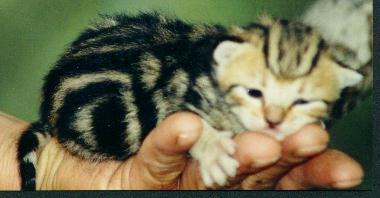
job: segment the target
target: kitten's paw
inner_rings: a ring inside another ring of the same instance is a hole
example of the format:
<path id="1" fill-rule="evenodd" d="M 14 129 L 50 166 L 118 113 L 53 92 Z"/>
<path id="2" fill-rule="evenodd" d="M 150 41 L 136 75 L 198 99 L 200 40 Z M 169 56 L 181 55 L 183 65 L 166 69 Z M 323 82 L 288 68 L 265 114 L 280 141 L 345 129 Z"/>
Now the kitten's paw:
<path id="1" fill-rule="evenodd" d="M 231 138 L 233 133 L 229 132 L 219 132 L 212 136 L 206 139 L 208 140 L 200 143 L 202 144 L 197 145 L 196 152 L 192 154 L 199 162 L 200 166 L 200 170 L 203 181 L 206 187 L 211 187 L 216 184 L 220 186 L 226 185 L 228 177 L 235 177 L 237 169 L 239 165 L 237 161 L 233 157 L 235 150 L 235 144 Z"/>

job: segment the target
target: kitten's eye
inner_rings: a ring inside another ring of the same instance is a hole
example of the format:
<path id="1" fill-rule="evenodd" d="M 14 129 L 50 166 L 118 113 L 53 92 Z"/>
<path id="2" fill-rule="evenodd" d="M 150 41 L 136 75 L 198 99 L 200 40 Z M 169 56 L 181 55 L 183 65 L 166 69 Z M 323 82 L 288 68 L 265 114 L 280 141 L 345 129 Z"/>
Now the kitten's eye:
<path id="1" fill-rule="evenodd" d="M 256 89 L 249 89 L 248 91 L 248 95 L 252 97 L 259 98 L 263 96 L 261 91 Z"/>
<path id="2" fill-rule="evenodd" d="M 294 101 L 293 105 L 301 105 L 309 103 L 309 101 L 302 99 L 296 99 L 298 100 Z"/>

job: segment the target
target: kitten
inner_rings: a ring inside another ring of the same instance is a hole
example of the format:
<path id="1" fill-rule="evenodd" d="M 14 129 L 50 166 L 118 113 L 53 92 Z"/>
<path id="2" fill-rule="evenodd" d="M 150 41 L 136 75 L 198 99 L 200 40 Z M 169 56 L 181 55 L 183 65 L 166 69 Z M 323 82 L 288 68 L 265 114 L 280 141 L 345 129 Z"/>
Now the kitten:
<path id="1" fill-rule="evenodd" d="M 329 116 L 333 102 L 337 100 L 342 89 L 357 84 L 363 77 L 353 70 L 344 67 L 330 57 L 330 49 L 313 29 L 296 22 L 266 19 L 260 24 L 254 24 L 244 27 L 227 28 L 217 25 L 192 25 L 177 19 L 169 18 L 156 14 L 141 14 L 137 16 L 119 15 L 105 18 L 104 22 L 86 30 L 69 48 L 46 77 L 43 89 L 43 99 L 40 111 L 40 120 L 34 123 L 25 132 L 19 141 L 18 156 L 23 190 L 35 190 L 36 152 L 52 136 L 56 137 L 63 146 L 73 154 L 87 160 L 104 160 L 108 159 L 123 160 L 136 153 L 144 139 L 153 128 L 170 114 L 180 111 L 192 112 L 202 117 L 203 127 L 203 134 L 190 150 L 191 156 L 199 161 L 202 178 L 206 186 L 225 185 L 227 178 L 235 176 L 238 163 L 232 156 L 234 151 L 233 135 L 246 131 L 261 131 L 271 135 L 280 140 L 293 133 L 305 124 L 318 121 Z"/>

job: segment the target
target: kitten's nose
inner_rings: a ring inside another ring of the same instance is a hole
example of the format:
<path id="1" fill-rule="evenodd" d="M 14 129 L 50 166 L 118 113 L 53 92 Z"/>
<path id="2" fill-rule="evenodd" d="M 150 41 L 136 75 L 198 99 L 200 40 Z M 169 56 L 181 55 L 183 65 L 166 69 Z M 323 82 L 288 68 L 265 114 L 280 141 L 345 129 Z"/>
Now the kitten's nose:
<path id="1" fill-rule="evenodd" d="M 268 124 L 270 128 L 274 128 L 283 121 L 285 114 L 285 112 L 283 108 L 279 106 L 275 105 L 269 105 L 264 108 L 264 113 L 265 119 Z"/>

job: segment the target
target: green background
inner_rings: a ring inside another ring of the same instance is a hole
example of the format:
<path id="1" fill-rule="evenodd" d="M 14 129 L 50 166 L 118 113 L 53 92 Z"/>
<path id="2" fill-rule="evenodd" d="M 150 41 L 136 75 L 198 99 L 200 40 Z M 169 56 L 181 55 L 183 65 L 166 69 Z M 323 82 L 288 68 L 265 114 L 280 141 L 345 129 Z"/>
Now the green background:
<path id="1" fill-rule="evenodd" d="M 276 16 L 288 18 L 297 18 L 314 0 L 170 0 L 42 0 L 0 0 L 0 110 L 26 120 L 31 121 L 38 119 L 38 108 L 40 97 L 40 89 L 43 83 L 42 78 L 67 46 L 99 13 L 111 13 L 125 11 L 129 13 L 136 13 L 137 11 L 156 10 L 193 22 L 219 23 L 226 25 L 242 25 L 256 20 L 260 14 L 267 13 Z M 363 165 L 366 175 L 363 183 L 356 189 L 372 189 L 372 133 L 373 129 L 372 118 L 372 97 L 370 97 L 345 118 L 335 125 L 331 132 L 331 146 L 347 153 Z"/>

